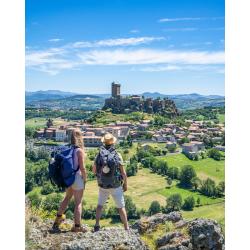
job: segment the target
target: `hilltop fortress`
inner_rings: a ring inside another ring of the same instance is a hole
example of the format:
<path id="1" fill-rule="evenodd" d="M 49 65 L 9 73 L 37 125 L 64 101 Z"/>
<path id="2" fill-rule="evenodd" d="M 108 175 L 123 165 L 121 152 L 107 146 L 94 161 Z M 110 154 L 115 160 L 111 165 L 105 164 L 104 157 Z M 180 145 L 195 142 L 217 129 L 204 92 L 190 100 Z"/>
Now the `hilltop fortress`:
<path id="1" fill-rule="evenodd" d="M 127 96 L 125 97 L 121 96 L 121 84 L 120 84 L 113 82 L 111 85 L 112 90 L 111 91 L 112 96 L 109 98 L 105 100 L 105 104 L 104 105 L 103 110 L 112 109 L 110 110 L 114 113 L 128 113 L 138 111 L 149 113 L 158 113 L 162 115 L 166 115 L 170 117 L 174 117 L 178 115 L 178 111 L 174 102 L 174 101 L 171 100 L 167 98 L 160 99 L 160 98 L 155 99 L 151 98 L 146 98 L 137 95 Z"/>

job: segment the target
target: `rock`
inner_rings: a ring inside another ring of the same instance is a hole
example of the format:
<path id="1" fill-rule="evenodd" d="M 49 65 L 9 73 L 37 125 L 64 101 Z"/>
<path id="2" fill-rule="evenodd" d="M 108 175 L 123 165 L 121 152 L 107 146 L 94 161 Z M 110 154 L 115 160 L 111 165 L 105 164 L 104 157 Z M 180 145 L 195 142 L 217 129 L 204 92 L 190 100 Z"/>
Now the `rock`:
<path id="1" fill-rule="evenodd" d="M 138 230 L 139 233 L 142 234 L 153 230 L 160 224 L 164 224 L 166 221 L 177 222 L 182 219 L 182 216 L 180 212 L 172 212 L 168 214 L 165 214 L 159 213 L 152 216 L 151 217 L 143 218 L 137 221 L 133 224 L 132 228 Z"/>
<path id="2" fill-rule="evenodd" d="M 175 228 L 177 229 L 182 228 L 186 226 L 187 226 L 188 222 L 189 221 L 183 220 L 181 220 L 175 223 Z"/>
<path id="3" fill-rule="evenodd" d="M 190 221 L 188 227 L 189 233 L 193 247 L 193 249 L 198 250 L 222 250 L 224 247 L 224 239 L 221 228 L 216 221 L 208 219 L 196 219 L 192 221 Z"/>
<path id="4" fill-rule="evenodd" d="M 156 243 L 157 247 L 159 247 L 159 250 L 184 250 L 193 249 L 191 248 L 190 247 L 190 240 L 187 236 L 180 232 L 170 232 L 172 233 L 168 233 L 162 237 L 158 239 Z"/>
<path id="5" fill-rule="evenodd" d="M 99 231 L 100 232 L 94 233 L 89 232 L 85 234 L 84 233 L 84 237 L 76 241 L 71 242 L 62 244 L 61 247 L 62 250 L 119 250 L 131 250 L 135 249 L 140 250 L 147 250 L 149 249 L 141 240 L 139 236 L 134 230 L 126 231 L 122 228 L 115 227 L 111 228 L 107 228 Z"/>

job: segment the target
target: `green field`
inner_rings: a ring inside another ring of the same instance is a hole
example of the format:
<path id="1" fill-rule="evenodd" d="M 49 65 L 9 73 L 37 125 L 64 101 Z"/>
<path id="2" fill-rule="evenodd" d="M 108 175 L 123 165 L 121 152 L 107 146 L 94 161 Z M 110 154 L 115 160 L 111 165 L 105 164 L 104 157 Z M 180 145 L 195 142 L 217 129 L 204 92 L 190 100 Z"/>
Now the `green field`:
<path id="1" fill-rule="evenodd" d="M 225 162 L 224 160 L 218 161 L 215 160 L 210 158 L 204 159 L 197 161 L 193 161 L 189 159 L 183 154 L 177 154 L 173 155 L 168 155 L 163 157 L 167 162 L 169 166 L 178 167 L 182 167 L 185 165 L 192 165 L 201 179 L 206 179 L 208 176 L 216 182 L 224 181 L 225 174 L 225 170 L 224 168 Z"/>
<path id="2" fill-rule="evenodd" d="M 42 127 L 46 126 L 47 119 L 46 118 L 42 118 L 38 117 L 36 118 L 28 119 L 25 121 L 25 125 L 27 126 L 36 127 Z M 52 119 L 55 126 L 56 126 L 66 123 L 66 121 L 62 119 L 58 118 L 54 118 L 56 119 Z"/>

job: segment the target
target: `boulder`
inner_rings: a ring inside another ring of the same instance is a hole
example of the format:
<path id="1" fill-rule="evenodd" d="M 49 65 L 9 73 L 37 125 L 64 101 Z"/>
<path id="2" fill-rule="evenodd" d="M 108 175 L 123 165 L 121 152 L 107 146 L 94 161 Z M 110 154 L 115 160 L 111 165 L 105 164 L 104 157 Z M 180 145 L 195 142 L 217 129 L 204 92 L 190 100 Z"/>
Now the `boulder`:
<path id="1" fill-rule="evenodd" d="M 173 222 L 177 222 L 181 220 L 182 220 L 182 216 L 180 212 L 172 212 L 168 214 L 165 214 L 159 213 L 152 216 L 151 217 L 143 218 L 137 221 L 133 224 L 132 228 L 138 230 L 139 233 L 142 234 L 146 232 L 149 232 L 155 229 L 158 225 L 163 224 L 168 221 Z"/>
<path id="2" fill-rule="evenodd" d="M 207 219 L 196 219 L 190 222 L 189 221 L 188 229 L 191 241 L 193 245 L 193 249 L 198 250 L 222 250 L 224 247 L 224 236 L 223 236 L 221 228 L 217 222 L 213 220 Z"/>

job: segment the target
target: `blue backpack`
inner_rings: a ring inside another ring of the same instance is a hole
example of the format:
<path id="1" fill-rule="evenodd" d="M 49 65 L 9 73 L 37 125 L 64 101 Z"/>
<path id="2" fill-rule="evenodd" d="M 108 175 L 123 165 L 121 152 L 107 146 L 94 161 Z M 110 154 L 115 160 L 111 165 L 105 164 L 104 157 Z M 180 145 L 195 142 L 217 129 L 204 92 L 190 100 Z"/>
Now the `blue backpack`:
<path id="1" fill-rule="evenodd" d="M 76 172 L 79 170 L 79 165 L 75 171 L 74 166 L 74 154 L 75 150 L 77 147 L 73 146 L 75 147 L 66 148 L 65 150 L 65 147 L 54 152 L 50 155 L 54 158 L 54 161 L 50 162 L 49 167 L 48 165 L 49 173 L 49 177 L 53 185 L 57 185 L 60 188 L 65 188 L 69 187 L 74 183 L 75 179 Z"/>

